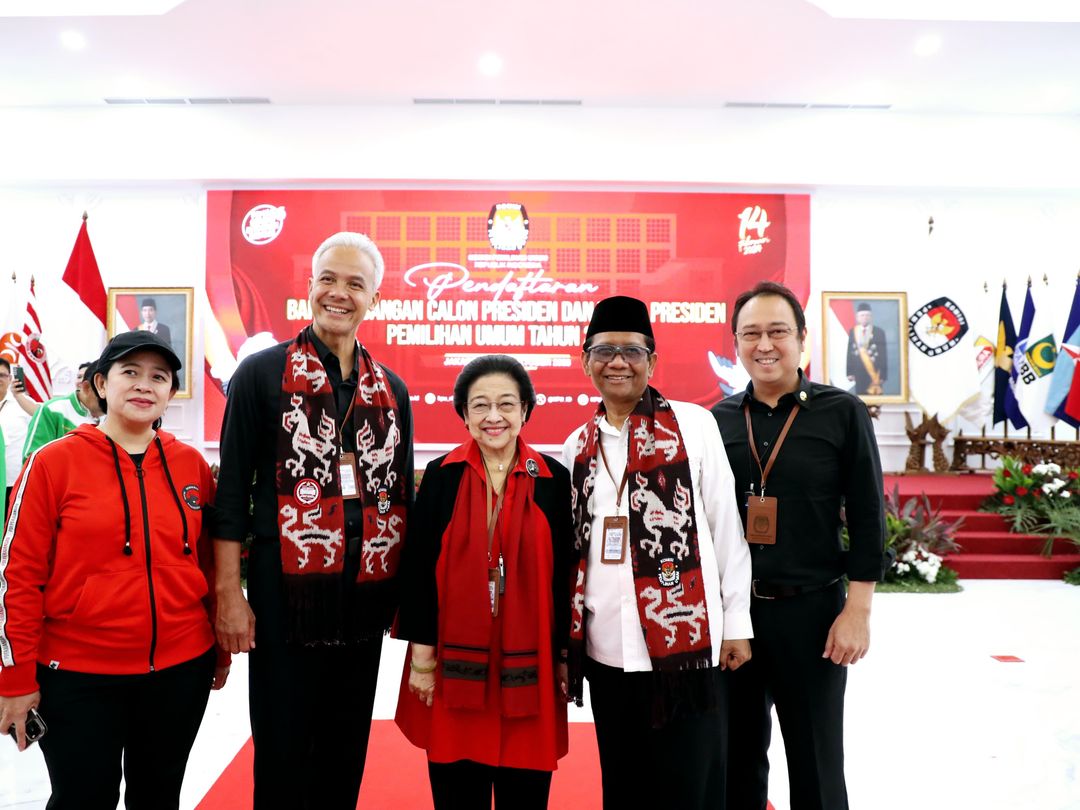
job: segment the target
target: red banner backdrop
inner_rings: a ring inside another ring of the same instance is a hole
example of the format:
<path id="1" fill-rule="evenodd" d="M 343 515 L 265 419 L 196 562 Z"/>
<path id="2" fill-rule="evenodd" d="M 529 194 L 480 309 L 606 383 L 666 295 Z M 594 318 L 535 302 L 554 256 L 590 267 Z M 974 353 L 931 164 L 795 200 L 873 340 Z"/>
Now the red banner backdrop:
<path id="1" fill-rule="evenodd" d="M 650 306 L 659 357 L 653 384 L 668 397 L 712 405 L 740 376 L 726 373 L 735 357 L 729 319 L 734 297 L 761 279 L 784 282 L 805 302 L 809 291 L 809 197 L 800 195 L 635 192 L 506 191 L 215 191 L 208 194 L 207 286 L 205 420 L 207 441 L 218 441 L 226 384 L 238 358 L 257 348 L 292 337 L 311 319 L 306 299 L 312 252 L 325 237 L 342 229 L 368 233 L 377 243 L 387 263 L 380 304 L 362 325 L 358 336 L 375 358 L 399 374 L 409 386 L 415 417 L 415 439 L 419 447 L 457 444 L 464 432 L 451 404 L 452 384 L 462 365 L 480 354 L 505 353 L 518 357 L 530 371 L 540 403 L 525 432 L 532 444 L 559 444 L 590 412 L 597 394 L 580 365 L 580 348 L 595 301 L 617 294 L 639 297 Z"/>

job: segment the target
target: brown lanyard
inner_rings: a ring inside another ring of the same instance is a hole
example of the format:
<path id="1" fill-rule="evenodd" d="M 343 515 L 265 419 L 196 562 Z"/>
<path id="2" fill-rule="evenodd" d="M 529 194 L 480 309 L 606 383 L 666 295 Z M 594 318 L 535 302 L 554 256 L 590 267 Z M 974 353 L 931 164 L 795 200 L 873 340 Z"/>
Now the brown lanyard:
<path id="1" fill-rule="evenodd" d="M 598 434 L 596 438 L 600 455 L 605 468 L 613 484 L 617 486 L 616 501 L 616 513 L 620 508 L 622 495 L 628 480 L 629 464 L 629 446 L 627 449 L 627 460 L 621 483 L 616 484 L 615 478 L 610 469 L 602 443 L 602 437 Z"/>
<path id="2" fill-rule="evenodd" d="M 487 462 L 481 452 L 481 458 L 485 468 L 486 499 L 487 529 L 488 544 L 487 555 L 489 567 L 492 560 L 493 542 L 496 525 L 501 511 L 509 477 L 517 461 L 516 451 L 507 471 L 507 475 L 497 496 L 493 510 L 492 501 L 492 496 L 494 488 L 491 482 L 491 474 Z"/>
<path id="3" fill-rule="evenodd" d="M 341 426 L 338 430 L 339 446 L 339 452 L 344 452 L 343 439 L 344 430 L 347 424 L 349 424 L 349 418 L 353 410 L 355 403 L 355 397 L 350 400 L 350 402 L 343 419 Z"/>
<path id="4" fill-rule="evenodd" d="M 766 465 L 762 469 L 762 463 L 756 445 L 751 422 L 749 403 L 744 403 L 744 413 L 749 443 L 752 455 L 758 466 L 761 484 L 760 498 L 765 499 L 766 478 L 771 470 L 789 430 L 799 411 L 799 405 L 794 405 L 773 447 Z"/>

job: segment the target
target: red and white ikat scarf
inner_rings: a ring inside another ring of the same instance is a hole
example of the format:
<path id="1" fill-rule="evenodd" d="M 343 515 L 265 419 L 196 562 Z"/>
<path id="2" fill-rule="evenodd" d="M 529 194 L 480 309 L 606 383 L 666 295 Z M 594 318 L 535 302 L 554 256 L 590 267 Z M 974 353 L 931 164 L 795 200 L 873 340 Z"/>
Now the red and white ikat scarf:
<path id="1" fill-rule="evenodd" d="M 694 511 L 691 474 L 683 438 L 670 404 L 650 385 L 629 418 L 628 474 L 629 508 L 629 547 L 636 589 L 639 618 L 654 672 L 673 672 L 710 666 L 712 654 Z M 578 441 L 573 470 L 572 508 L 580 557 L 572 607 L 571 644 L 571 669 L 584 658 L 585 619 L 584 596 L 594 514 L 592 499 L 598 467 L 599 424 L 606 412 L 602 402 Z M 622 470 L 611 470 L 618 480 Z"/>
<path id="2" fill-rule="evenodd" d="M 282 566 L 289 609 L 289 639 L 310 644 L 335 643 L 384 631 L 393 617 L 393 587 L 406 530 L 407 488 L 413 486 L 411 471 L 405 469 L 406 451 L 400 429 L 400 412 L 383 370 L 359 345 L 358 382 L 351 417 L 343 428 L 355 431 L 357 482 L 363 511 L 363 531 L 358 574 L 348 599 L 343 590 L 351 585 L 342 581 L 347 542 L 340 475 L 336 401 L 329 379 L 306 327 L 287 348 L 280 404 L 276 475 Z M 343 616 L 346 604 L 349 608 L 350 617 Z"/>

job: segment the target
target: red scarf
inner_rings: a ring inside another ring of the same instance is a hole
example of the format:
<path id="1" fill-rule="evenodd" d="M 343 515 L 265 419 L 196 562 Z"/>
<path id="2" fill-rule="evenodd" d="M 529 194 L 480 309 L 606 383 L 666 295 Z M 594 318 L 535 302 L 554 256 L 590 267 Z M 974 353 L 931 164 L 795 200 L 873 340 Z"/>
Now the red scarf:
<path id="1" fill-rule="evenodd" d="M 382 368 L 359 346 L 357 388 L 347 429 L 354 428 L 359 487 L 363 513 L 363 535 L 360 566 L 352 599 L 344 599 L 342 576 L 346 546 L 343 499 L 341 492 L 336 404 L 332 386 L 306 327 L 287 348 L 281 400 L 277 450 L 278 523 L 285 588 L 289 605 L 289 639 L 306 643 L 339 643 L 348 635 L 363 637 L 385 630 L 393 614 L 392 587 L 399 561 L 407 514 L 407 487 L 413 486 L 412 470 L 405 470 L 406 448 L 402 440 L 397 405 Z M 346 631 L 342 608 L 350 603 L 355 619 Z"/>
<path id="2" fill-rule="evenodd" d="M 499 599 L 498 617 L 492 617 L 488 586 L 488 560 L 486 472 L 475 440 L 458 447 L 445 458 L 444 464 L 466 462 L 453 513 L 443 537 L 438 565 L 439 597 L 438 659 L 442 675 L 442 696 L 449 708 L 483 709 L 492 648 L 500 650 L 500 712 L 507 717 L 535 715 L 539 708 L 538 687 L 539 644 L 550 644 L 552 613 L 551 596 L 551 537 L 546 518 L 534 501 L 535 478 L 552 476 L 542 457 L 518 439 L 518 462 L 507 474 L 505 495 L 492 543 L 492 567 L 497 566 L 500 551 L 504 559 L 506 587 Z"/>
<path id="3" fill-rule="evenodd" d="M 674 672 L 712 666 L 712 652 L 694 513 L 692 478 L 683 438 L 670 404 L 650 386 L 628 419 L 629 519 L 629 541 L 640 622 L 654 672 Z M 580 687 L 580 671 L 584 656 L 585 620 L 584 597 L 593 515 L 592 496 L 598 464 L 599 425 L 606 412 L 602 401 L 577 443 L 573 472 L 572 508 L 581 555 L 572 606 L 571 642 L 572 686 Z M 618 478 L 622 471 L 612 471 Z"/>

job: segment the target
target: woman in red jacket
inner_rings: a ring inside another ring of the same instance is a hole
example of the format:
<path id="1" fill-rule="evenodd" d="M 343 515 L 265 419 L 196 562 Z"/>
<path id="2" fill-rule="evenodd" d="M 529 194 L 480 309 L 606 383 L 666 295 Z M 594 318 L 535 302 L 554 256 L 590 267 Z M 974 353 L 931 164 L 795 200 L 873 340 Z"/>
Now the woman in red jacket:
<path id="1" fill-rule="evenodd" d="M 395 719 L 409 740 L 427 751 L 435 810 L 490 810 L 493 791 L 497 810 L 539 810 L 546 808 L 553 769 L 567 751 L 566 658 L 570 619 L 570 582 L 576 561 L 570 513 L 570 478 L 563 465 L 522 442 L 518 434 L 537 402 L 529 376 L 516 359 L 500 355 L 477 358 L 464 367 L 454 386 L 454 406 L 471 436 L 463 445 L 427 465 L 410 524 L 403 560 L 398 636 L 411 642 Z"/>
<path id="2" fill-rule="evenodd" d="M 122 767 L 126 783 L 125 804 L 129 810 L 177 808 L 186 762 L 212 688 L 221 688 L 228 674 L 228 657 L 216 655 L 209 613 L 209 541 L 203 530 L 204 507 L 213 500 L 214 483 L 209 467 L 197 451 L 156 428 L 179 383 L 180 360 L 169 345 L 150 332 L 128 332 L 112 339 L 97 362 L 93 382 L 106 417 L 99 426 L 85 425 L 31 454 L 14 488 L 0 556 L 0 729 L 14 728 L 20 749 L 24 749 L 27 712 L 36 707 L 49 730 L 40 742 L 53 789 L 48 808 L 116 808 Z"/>

